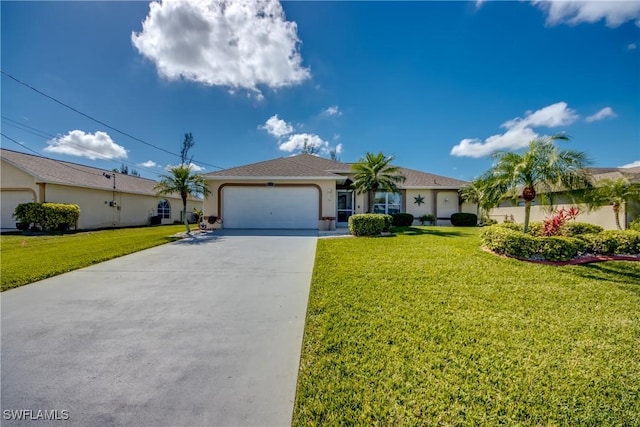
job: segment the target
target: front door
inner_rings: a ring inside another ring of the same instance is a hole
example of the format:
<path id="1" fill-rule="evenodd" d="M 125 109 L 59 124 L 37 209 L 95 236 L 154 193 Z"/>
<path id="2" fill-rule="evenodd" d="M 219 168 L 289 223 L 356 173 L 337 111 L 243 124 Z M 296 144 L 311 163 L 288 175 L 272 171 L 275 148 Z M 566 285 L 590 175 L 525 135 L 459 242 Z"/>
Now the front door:
<path id="1" fill-rule="evenodd" d="M 354 192 L 351 190 L 337 190 L 337 213 L 336 226 L 347 226 L 349 217 L 354 214 Z"/>

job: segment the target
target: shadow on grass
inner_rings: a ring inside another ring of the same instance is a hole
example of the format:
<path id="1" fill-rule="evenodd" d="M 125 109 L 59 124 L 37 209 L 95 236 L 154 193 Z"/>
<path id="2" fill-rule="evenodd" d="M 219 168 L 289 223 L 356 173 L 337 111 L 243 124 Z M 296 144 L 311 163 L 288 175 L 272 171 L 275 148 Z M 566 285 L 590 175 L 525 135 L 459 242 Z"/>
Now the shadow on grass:
<path id="1" fill-rule="evenodd" d="M 425 227 L 423 228 L 410 226 L 408 227 L 393 227 L 391 230 L 394 234 L 399 235 L 415 236 L 420 235 L 429 235 L 445 237 L 458 237 L 469 236 L 469 233 L 465 233 L 461 231 L 453 231 L 443 230 L 435 228 L 433 229 Z"/>
<path id="2" fill-rule="evenodd" d="M 640 295 L 640 262 L 624 261 L 609 261 L 605 262 L 579 265 L 573 269 L 573 273 L 584 278 L 611 282 L 616 284 L 639 295 Z"/>

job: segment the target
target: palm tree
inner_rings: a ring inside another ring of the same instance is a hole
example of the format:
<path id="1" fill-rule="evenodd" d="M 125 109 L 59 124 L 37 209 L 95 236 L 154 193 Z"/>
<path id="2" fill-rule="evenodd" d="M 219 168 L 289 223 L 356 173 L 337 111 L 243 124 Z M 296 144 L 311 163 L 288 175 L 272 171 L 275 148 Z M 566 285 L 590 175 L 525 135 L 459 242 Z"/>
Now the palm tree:
<path id="1" fill-rule="evenodd" d="M 569 140 L 566 135 L 554 135 L 535 139 L 530 142 L 527 150 L 521 154 L 510 152 L 497 152 L 492 156 L 497 160 L 492 167 L 481 178 L 487 183 L 487 193 L 490 199 L 509 197 L 517 198 L 519 194 L 524 199 L 525 209 L 524 232 L 528 231 L 532 201 L 539 195 L 542 202 L 550 200 L 550 194 L 559 191 L 569 191 L 578 190 L 574 193 L 579 195 L 579 190 L 585 190 L 592 187 L 590 173 L 585 167 L 590 163 L 585 153 L 572 150 L 559 150 L 553 143 L 557 140 Z"/>
<path id="2" fill-rule="evenodd" d="M 190 231 L 186 213 L 188 197 L 199 195 L 205 196 L 211 193 L 206 184 L 204 176 L 200 174 L 192 174 L 190 165 L 181 164 L 177 166 L 173 166 L 169 168 L 170 175 L 162 175 L 160 181 L 155 187 L 158 196 L 163 196 L 174 193 L 180 194 L 183 204 L 182 217 L 188 234 Z"/>
<path id="3" fill-rule="evenodd" d="M 480 218 L 480 212 L 481 204 L 484 199 L 484 193 L 481 180 L 476 179 L 467 184 L 461 187 L 459 191 L 460 197 L 463 201 L 476 204 L 476 215 L 479 220 Z"/>
<path id="4" fill-rule="evenodd" d="M 628 200 L 640 200 L 640 185 L 636 184 L 631 184 L 625 176 L 617 179 L 604 179 L 597 182 L 597 187 L 593 192 L 595 197 L 592 203 L 598 205 L 611 204 L 615 218 L 615 222 L 618 229 L 622 229 L 619 218 L 619 212 Z"/>
<path id="5" fill-rule="evenodd" d="M 358 194 L 368 193 L 369 199 L 369 212 L 373 210 L 374 195 L 376 191 L 381 190 L 388 192 L 395 193 L 399 192 L 397 184 L 407 180 L 401 172 L 401 168 L 390 164 L 393 159 L 393 156 L 386 157 L 382 152 L 375 154 L 368 152 L 360 161 L 352 165 L 352 169 L 355 173 L 355 180 L 353 185 Z"/>

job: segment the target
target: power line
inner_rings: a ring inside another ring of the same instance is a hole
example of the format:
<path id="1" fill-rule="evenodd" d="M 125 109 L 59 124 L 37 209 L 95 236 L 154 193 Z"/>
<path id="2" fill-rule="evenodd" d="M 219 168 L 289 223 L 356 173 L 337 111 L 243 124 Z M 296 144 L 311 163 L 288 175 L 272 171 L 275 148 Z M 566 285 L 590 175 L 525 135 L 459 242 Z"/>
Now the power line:
<path id="1" fill-rule="evenodd" d="M 89 153 L 101 159 L 115 163 L 126 164 L 136 168 L 158 176 L 162 175 L 160 172 L 136 165 L 135 163 L 123 160 L 118 160 L 108 157 L 101 153 L 92 150 L 86 147 L 67 141 L 66 144 L 84 152 Z M 13 126 L 23 131 L 45 139 L 56 138 L 56 136 L 36 128 L 16 121 L 5 116 L 1 116 L 3 120 L 7 121 L 10 126 Z"/>
<path id="2" fill-rule="evenodd" d="M 39 157 L 43 157 L 39 153 L 25 145 L 10 137 L 0 132 L 0 136 L 22 147 L 35 154 Z M 80 172 L 89 174 L 97 176 L 102 176 L 101 174 L 95 173 L 89 171 L 76 168 L 63 161 L 58 162 L 67 167 Z"/>
<path id="3" fill-rule="evenodd" d="M 1 69 L 1 73 L 16 82 L 49 99 L 93 121 L 106 127 L 107 128 L 119 133 L 141 143 L 171 155 L 181 158 L 181 156 L 143 140 L 128 133 L 112 126 L 81 111 L 57 99 L 22 81 Z M 197 163 L 219 169 L 224 169 L 222 167 L 202 162 Z"/>

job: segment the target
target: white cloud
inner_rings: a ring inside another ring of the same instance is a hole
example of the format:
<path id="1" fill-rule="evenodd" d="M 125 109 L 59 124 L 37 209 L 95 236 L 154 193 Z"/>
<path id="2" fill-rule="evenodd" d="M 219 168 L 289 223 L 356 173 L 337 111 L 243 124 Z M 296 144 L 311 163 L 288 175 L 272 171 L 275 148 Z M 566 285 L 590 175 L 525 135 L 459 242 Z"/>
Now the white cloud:
<path id="1" fill-rule="evenodd" d="M 631 162 L 631 163 L 620 166 L 618 167 L 621 168 L 631 168 L 640 167 L 640 160 L 635 160 L 637 161 Z"/>
<path id="2" fill-rule="evenodd" d="M 533 112 L 527 112 L 524 118 L 517 117 L 502 124 L 501 127 L 506 128 L 506 132 L 494 135 L 482 141 L 476 138 L 464 139 L 452 148 L 450 154 L 456 156 L 477 158 L 486 156 L 496 151 L 516 150 L 527 146 L 529 142 L 540 135 L 532 129 L 538 127 L 545 127 L 550 128 L 568 125 L 576 121 L 579 117 L 574 110 L 570 109 L 565 102 L 559 102 Z"/>
<path id="3" fill-rule="evenodd" d="M 341 154 L 343 151 L 343 146 L 340 142 L 335 148 L 336 154 Z"/>
<path id="4" fill-rule="evenodd" d="M 340 116 L 343 114 L 342 113 L 337 105 L 333 105 L 333 106 L 328 107 L 321 112 L 322 115 L 331 116 Z"/>
<path id="5" fill-rule="evenodd" d="M 290 135 L 286 141 L 279 143 L 279 150 L 287 152 L 291 152 L 302 149 L 306 142 L 307 146 L 308 146 L 328 151 L 329 149 L 329 143 L 317 135 L 313 134 L 303 133 L 299 134 Z"/>
<path id="6" fill-rule="evenodd" d="M 637 47 L 636 43 L 632 43 L 634 42 L 630 43 L 627 47 L 628 50 L 635 50 Z"/>
<path id="7" fill-rule="evenodd" d="M 547 25 L 555 25 L 563 23 L 574 25 L 584 22 L 589 23 L 597 22 L 604 19 L 608 27 L 616 27 L 630 20 L 635 21 L 636 25 L 640 26 L 640 2 L 636 1 L 608 1 L 562 0 L 534 0 L 531 2 L 547 14 Z"/>
<path id="8" fill-rule="evenodd" d="M 257 126 L 260 129 L 266 130 L 268 133 L 277 138 L 280 138 L 293 132 L 293 128 L 290 124 L 283 120 L 278 118 L 278 114 L 275 114 L 266 121 L 264 125 Z"/>
<path id="9" fill-rule="evenodd" d="M 106 132 L 97 131 L 93 134 L 78 130 L 74 130 L 63 136 L 59 135 L 57 137 L 47 141 L 48 146 L 43 149 L 48 152 L 88 158 L 92 160 L 99 159 L 122 159 L 127 158 L 127 151 L 123 146 L 116 144 Z"/>
<path id="10" fill-rule="evenodd" d="M 311 76 L 309 69 L 302 66 L 296 22 L 287 21 L 281 5 L 277 0 L 245 1 L 192 0 L 180 1 L 151 2 L 148 15 L 142 25 L 142 31 L 131 35 L 132 43 L 140 53 L 154 62 L 160 75 L 170 80 L 182 78 L 211 86 L 223 86 L 232 89 L 242 88 L 252 91 L 258 100 L 263 97 L 257 85 L 277 88 L 299 84 Z"/>
<path id="11" fill-rule="evenodd" d="M 614 118 L 618 116 L 616 114 L 611 107 L 605 107 L 594 114 L 585 118 L 585 121 L 590 122 L 592 122 L 602 120 L 606 118 Z"/>
<path id="12" fill-rule="evenodd" d="M 142 167 L 152 168 L 157 166 L 157 163 L 151 160 L 146 161 L 141 163 L 138 163 L 137 166 Z"/>
<path id="13" fill-rule="evenodd" d="M 192 162 L 189 165 L 190 170 L 197 173 L 205 170 L 205 168 L 198 165 Z M 169 171 L 170 169 L 180 165 L 176 165 L 168 164 L 165 168 L 165 170 Z"/>

